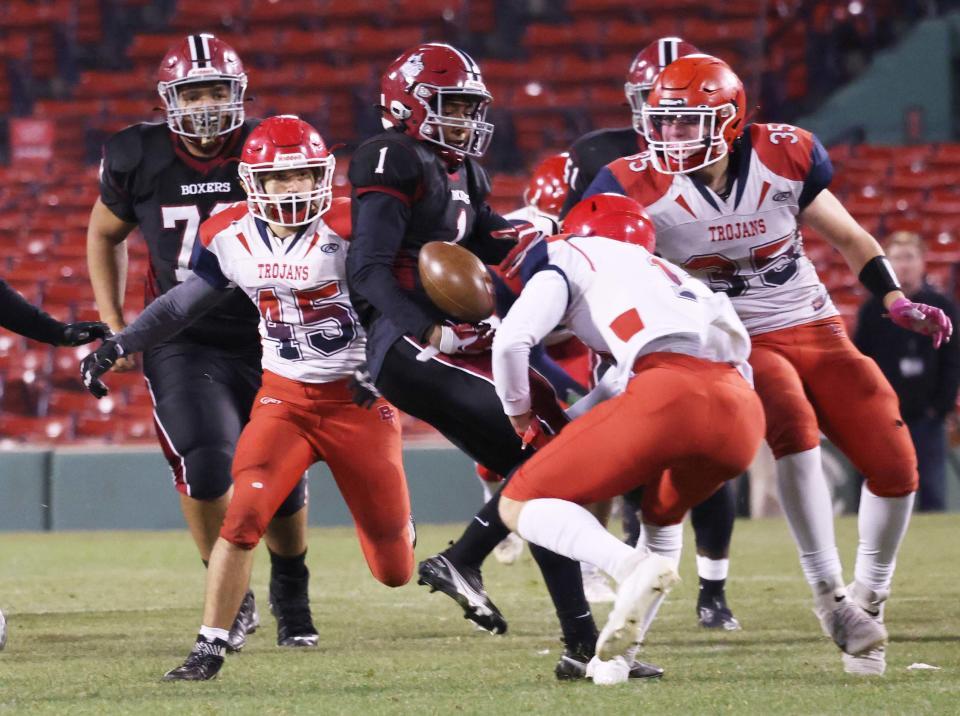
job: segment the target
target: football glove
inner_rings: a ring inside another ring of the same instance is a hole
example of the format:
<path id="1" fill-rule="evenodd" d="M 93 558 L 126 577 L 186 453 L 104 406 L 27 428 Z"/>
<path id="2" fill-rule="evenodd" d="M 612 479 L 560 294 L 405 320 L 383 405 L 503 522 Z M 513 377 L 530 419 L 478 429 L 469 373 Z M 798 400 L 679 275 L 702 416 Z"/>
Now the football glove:
<path id="1" fill-rule="evenodd" d="M 59 345 L 74 347 L 84 345 L 97 339 L 105 339 L 112 334 L 111 329 L 105 323 L 101 322 L 90 321 L 88 322 L 79 322 L 64 325 L 62 335 L 60 339 Z"/>
<path id="2" fill-rule="evenodd" d="M 527 429 L 520 435 L 522 443 L 521 449 L 524 450 L 531 446 L 535 450 L 540 450 L 556 437 L 556 435 L 549 426 L 536 416 L 534 416 Z"/>
<path id="3" fill-rule="evenodd" d="M 516 238 L 517 243 L 498 266 L 505 278 L 510 279 L 517 275 L 524 258 L 531 247 L 546 237 L 546 233 L 538 229 L 532 224 L 527 223 L 507 229 L 491 232 L 491 236 L 498 238 Z"/>
<path id="4" fill-rule="evenodd" d="M 482 353 L 491 349 L 495 332 L 489 323 L 482 322 L 477 324 L 463 323 L 452 325 L 445 324 L 441 326 L 441 338 L 439 348 L 440 352 L 447 354 L 467 353 L 472 354 Z"/>
<path id="5" fill-rule="evenodd" d="M 935 350 L 950 339 L 953 329 L 951 320 L 941 309 L 926 304 L 914 303 L 906 298 L 899 298 L 889 306 L 889 317 L 894 324 L 902 328 L 924 335 L 931 336 Z"/>
<path id="6" fill-rule="evenodd" d="M 93 396 L 99 399 L 106 396 L 109 391 L 107 387 L 100 379 L 116 362 L 125 353 L 117 340 L 107 339 L 96 350 L 83 358 L 80 365 L 80 371 L 83 384 Z"/>
<path id="7" fill-rule="evenodd" d="M 368 409 L 373 406 L 377 399 L 381 397 L 372 380 L 366 365 L 356 368 L 348 384 L 352 397 L 353 403 L 363 408 Z"/>

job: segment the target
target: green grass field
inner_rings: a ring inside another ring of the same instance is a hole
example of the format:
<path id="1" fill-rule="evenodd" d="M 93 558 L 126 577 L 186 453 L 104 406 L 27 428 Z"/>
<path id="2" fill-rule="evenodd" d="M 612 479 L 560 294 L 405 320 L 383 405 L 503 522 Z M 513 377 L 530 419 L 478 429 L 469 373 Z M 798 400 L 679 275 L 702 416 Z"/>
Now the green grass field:
<path id="1" fill-rule="evenodd" d="M 311 536 L 312 602 L 322 648 L 306 651 L 281 650 L 274 645 L 275 625 L 269 614 L 242 654 L 230 657 L 216 682 L 162 684 L 158 678 L 187 654 L 199 624 L 204 575 L 186 533 L 95 533 L 9 534 L 0 536 L 0 605 L 9 617 L 9 642 L 0 656 L 0 713 L 178 713 L 464 714 L 737 713 L 943 714 L 960 712 L 960 618 L 957 609 L 960 554 L 956 515 L 915 518 L 903 550 L 887 618 L 892 641 L 885 678 L 860 680 L 843 674 L 837 649 L 819 632 L 785 524 L 778 520 L 740 521 L 736 527 L 730 599 L 745 628 L 736 634 L 707 633 L 696 628 L 693 607 L 696 585 L 692 548 L 685 551 L 681 572 L 684 580 L 665 605 L 648 638 L 644 658 L 667 669 L 662 681 L 601 688 L 587 682 L 558 684 L 551 673 L 559 650 L 557 627 L 530 553 L 508 568 L 491 561 L 485 572 L 488 588 L 510 621 L 510 633 L 500 638 L 473 630 L 450 599 L 412 584 L 395 591 L 377 584 L 368 573 L 350 529 L 316 529 Z M 430 555 L 461 531 L 459 526 L 422 526 L 418 558 Z M 837 528 L 848 570 L 852 568 L 855 522 L 845 518 Z M 262 549 L 253 579 L 264 610 L 268 564 Z M 907 670 L 914 661 L 940 666 L 940 671 Z"/>

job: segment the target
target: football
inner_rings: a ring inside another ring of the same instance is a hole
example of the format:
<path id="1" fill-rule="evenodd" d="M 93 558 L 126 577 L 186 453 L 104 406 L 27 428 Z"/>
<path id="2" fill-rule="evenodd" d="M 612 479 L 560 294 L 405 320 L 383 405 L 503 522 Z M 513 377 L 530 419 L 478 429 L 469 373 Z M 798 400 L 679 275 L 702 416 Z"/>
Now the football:
<path id="1" fill-rule="evenodd" d="M 494 289 L 492 281 L 486 268 L 479 258 L 465 248 L 449 242 L 434 241 L 424 245 L 419 254 L 418 266 L 419 274 L 423 287 L 434 304 L 444 312 L 462 321 L 473 323 L 484 320 L 493 314 L 495 306 Z"/>

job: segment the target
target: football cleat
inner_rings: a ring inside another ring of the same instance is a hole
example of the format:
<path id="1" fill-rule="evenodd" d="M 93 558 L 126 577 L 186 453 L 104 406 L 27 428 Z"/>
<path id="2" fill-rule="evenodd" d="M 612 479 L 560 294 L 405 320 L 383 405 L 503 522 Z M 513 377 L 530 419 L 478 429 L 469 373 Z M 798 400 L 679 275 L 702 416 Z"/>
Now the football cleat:
<path id="1" fill-rule="evenodd" d="M 165 673 L 161 680 L 166 681 L 202 681 L 214 679 L 224 664 L 224 655 L 228 648 L 227 642 L 219 639 L 208 641 L 199 635 L 191 652 L 182 665 Z"/>
<path id="2" fill-rule="evenodd" d="M 7 637 L 7 629 L 6 620 L 1 610 L 0 612 L 0 650 L 3 650 L 5 646 Z"/>
<path id="3" fill-rule="evenodd" d="M 480 571 L 464 567 L 458 568 L 442 553 L 421 561 L 418 567 L 418 584 L 430 587 L 431 592 L 440 591 L 455 600 L 464 611 L 464 618 L 473 621 L 477 626 L 494 634 L 504 634 L 507 630 L 507 623 L 499 609 L 494 605 L 485 592 Z"/>
<path id="4" fill-rule="evenodd" d="M 319 635 L 312 621 L 308 593 L 309 571 L 305 571 L 304 577 L 297 578 L 280 575 L 275 575 L 271 578 L 269 590 L 269 600 L 271 611 L 277 622 L 277 645 L 283 647 L 314 647 L 318 645 Z"/>
<path id="5" fill-rule="evenodd" d="M 572 646 L 566 645 L 554 669 L 556 678 L 561 681 L 576 680 L 595 677 L 591 665 L 598 660 L 594 657 L 594 649 L 587 645 L 581 644 Z M 663 674 L 663 669 L 654 665 L 638 661 L 633 657 L 637 650 L 633 650 L 629 655 L 629 660 L 623 657 L 625 664 L 629 663 L 628 678 L 632 679 L 651 678 L 660 678 Z"/>
<path id="6" fill-rule="evenodd" d="M 878 646 L 859 655 L 841 654 L 845 672 L 851 674 L 865 676 L 881 676 L 886 672 L 885 646 Z M 850 599 L 872 619 L 883 625 L 884 603 L 888 597 L 888 593 L 876 592 L 855 582 L 847 586 L 847 592 Z"/>
<path id="7" fill-rule="evenodd" d="M 884 625 L 855 604 L 845 593 L 840 592 L 820 597 L 814 611 L 820 621 L 824 633 L 832 638 L 835 644 L 845 653 L 854 656 L 860 656 L 874 649 L 881 647 L 886 643 L 888 636 Z"/>
<path id="8" fill-rule="evenodd" d="M 260 622 L 253 592 L 249 589 L 245 595 L 229 633 L 226 649 L 230 652 L 239 652 L 245 646 L 248 635 L 254 633 L 259 626 Z"/>
<path id="9" fill-rule="evenodd" d="M 725 593 L 708 597 L 701 592 L 698 598 L 697 607 L 698 622 L 700 626 L 705 628 L 732 631 L 741 630 L 741 625 L 733 614 L 726 602 Z"/>
<path id="10" fill-rule="evenodd" d="M 585 563 L 581 563 L 582 576 L 584 593 L 588 602 L 592 604 L 605 603 L 613 603 L 616 598 L 616 592 L 612 589 L 606 576 L 596 567 Z"/>
<path id="11" fill-rule="evenodd" d="M 680 580 L 672 561 L 659 555 L 648 553 L 638 554 L 637 564 L 619 586 L 616 600 L 606 623 L 601 631 L 597 641 L 596 654 L 602 661 L 609 661 L 618 656 L 633 655 L 636 644 L 642 644 L 647 629 L 666 595 Z"/>
<path id="12" fill-rule="evenodd" d="M 492 554 L 499 563 L 507 565 L 512 565 L 518 560 L 522 553 L 524 548 L 524 540 L 520 536 L 511 531 L 494 549 Z"/>

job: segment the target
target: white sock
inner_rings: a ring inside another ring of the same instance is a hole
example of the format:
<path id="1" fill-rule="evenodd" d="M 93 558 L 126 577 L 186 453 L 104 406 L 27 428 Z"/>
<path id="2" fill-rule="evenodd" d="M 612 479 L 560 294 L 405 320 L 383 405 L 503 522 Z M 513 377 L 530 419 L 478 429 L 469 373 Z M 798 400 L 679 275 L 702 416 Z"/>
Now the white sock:
<path id="1" fill-rule="evenodd" d="M 673 561 L 675 568 L 679 563 L 683 540 L 683 527 L 682 523 L 674 525 L 661 526 L 643 522 L 642 527 L 640 544 L 647 548 L 650 552 L 663 556 Z"/>
<path id="2" fill-rule="evenodd" d="M 553 498 L 537 498 L 525 503 L 520 513 L 517 532 L 523 538 L 556 553 L 594 565 L 618 581 L 622 578 L 624 562 L 629 562 L 631 569 L 633 564 L 631 557 L 635 554 L 635 550 L 608 532 L 590 512 L 575 503 Z"/>
<path id="3" fill-rule="evenodd" d="M 698 577 L 708 580 L 715 581 L 726 580 L 729 572 L 729 559 L 725 559 L 715 560 L 705 556 L 697 555 L 696 558 Z"/>
<path id="4" fill-rule="evenodd" d="M 819 446 L 806 451 L 783 457 L 777 460 L 777 484 L 780 501 L 799 551 L 801 566 L 806 579 L 816 594 L 843 588 L 842 568 L 834 534 L 832 499 L 822 469 L 821 455 Z"/>
<path id="5" fill-rule="evenodd" d="M 229 630 L 202 625 L 199 631 L 199 635 L 207 641 L 212 642 L 218 639 L 222 641 L 228 641 Z"/>
<path id="6" fill-rule="evenodd" d="M 897 554 L 909 523 L 915 497 L 915 493 L 896 498 L 880 497 L 872 493 L 864 482 L 862 489 L 858 518 L 859 540 L 855 568 L 856 581 L 876 592 L 889 592 L 895 567 Z"/>

